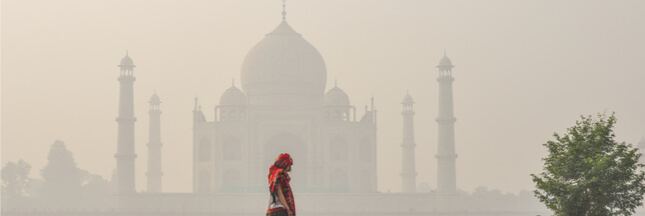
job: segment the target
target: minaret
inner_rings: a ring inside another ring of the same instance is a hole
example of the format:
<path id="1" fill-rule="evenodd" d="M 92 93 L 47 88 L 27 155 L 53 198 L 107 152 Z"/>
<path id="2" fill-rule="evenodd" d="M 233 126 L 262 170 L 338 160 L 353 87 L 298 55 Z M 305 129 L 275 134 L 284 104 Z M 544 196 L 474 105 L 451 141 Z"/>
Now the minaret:
<path id="1" fill-rule="evenodd" d="M 136 120 L 134 116 L 133 89 L 133 84 L 136 79 L 133 75 L 133 68 L 135 67 L 126 50 L 126 56 L 121 60 L 120 69 L 120 76 L 117 78 L 120 84 L 119 107 L 119 113 L 116 119 L 118 126 L 117 152 L 115 156 L 117 164 L 117 172 L 116 193 L 120 194 L 129 193 L 135 193 L 135 158 L 138 156 L 135 154 L 134 141 L 134 124 Z"/>
<path id="2" fill-rule="evenodd" d="M 417 175 L 415 167 L 415 154 L 414 150 L 416 145 L 414 139 L 414 126 L 413 117 L 415 113 L 413 109 L 413 104 L 415 103 L 412 98 L 408 93 L 402 102 L 403 108 L 402 114 L 403 118 L 403 128 L 402 145 L 401 143 L 402 151 L 402 171 L 401 175 L 402 179 L 402 193 L 416 193 L 416 175 Z"/>
<path id="3" fill-rule="evenodd" d="M 453 66 L 450 59 L 446 56 L 444 51 L 444 56 L 437 67 L 439 70 L 439 76 L 437 80 L 439 83 L 439 112 L 436 120 L 438 124 L 438 150 L 436 155 L 438 168 L 437 177 L 437 192 L 442 193 L 456 193 L 456 169 L 455 164 L 457 155 L 455 152 L 454 129 L 454 123 L 456 120 L 453 113 L 453 107 L 452 84 L 454 80 L 452 76 L 452 70 Z"/>
<path id="4" fill-rule="evenodd" d="M 148 155 L 148 170 L 146 174 L 147 176 L 147 192 L 156 193 L 160 193 L 162 184 L 162 175 L 163 175 L 161 167 L 161 146 L 162 148 L 160 129 L 160 114 L 161 116 L 160 105 L 161 101 L 156 92 L 151 96 L 149 103 L 150 107 L 148 113 L 150 118 L 149 129 Z"/>

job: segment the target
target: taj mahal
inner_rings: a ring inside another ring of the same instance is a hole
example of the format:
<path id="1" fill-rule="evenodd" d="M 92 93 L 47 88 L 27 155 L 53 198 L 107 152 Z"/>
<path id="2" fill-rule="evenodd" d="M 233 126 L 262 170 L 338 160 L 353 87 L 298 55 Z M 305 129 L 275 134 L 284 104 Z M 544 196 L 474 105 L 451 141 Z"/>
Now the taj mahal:
<path id="1" fill-rule="evenodd" d="M 134 124 L 137 120 L 134 113 L 133 87 L 135 82 L 134 61 L 128 54 L 120 61 L 118 129 L 114 204 L 116 212 L 156 212 L 175 213 L 251 215 L 264 214 L 268 200 L 267 169 L 279 153 L 288 152 L 294 159 L 293 186 L 299 213 L 305 215 L 350 215 L 375 213 L 397 215 L 411 214 L 448 215 L 463 211 L 457 192 L 455 166 L 457 156 L 455 151 L 452 88 L 452 61 L 446 56 L 440 59 L 435 73 L 439 84 L 438 122 L 436 192 L 416 193 L 416 180 L 414 126 L 414 101 L 410 95 L 402 95 L 402 101 L 391 101 L 402 105 L 403 138 L 400 145 L 403 158 L 401 170 L 402 193 L 382 193 L 377 191 L 377 111 L 373 105 L 358 108 L 352 105 L 350 98 L 336 83 L 332 89 L 324 89 L 328 81 L 325 61 L 317 49 L 287 23 L 283 9 L 281 22 L 247 53 L 242 65 L 240 88 L 234 83 L 220 96 L 217 107 L 202 109 L 196 97 L 193 111 L 192 168 L 193 193 L 165 193 L 161 191 L 163 174 L 161 160 L 162 145 L 161 134 L 161 98 L 155 93 L 149 100 L 150 108 L 148 115 L 149 131 L 146 193 L 138 193 L 135 189 L 135 160 Z M 214 119 L 206 119 L 204 112 L 214 112 Z"/>

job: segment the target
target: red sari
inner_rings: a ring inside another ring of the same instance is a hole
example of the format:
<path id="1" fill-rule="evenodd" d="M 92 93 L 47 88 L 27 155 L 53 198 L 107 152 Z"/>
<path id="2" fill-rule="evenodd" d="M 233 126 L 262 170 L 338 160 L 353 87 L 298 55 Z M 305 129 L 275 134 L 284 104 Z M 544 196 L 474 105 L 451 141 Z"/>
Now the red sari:
<path id="1" fill-rule="evenodd" d="M 289 154 L 285 153 L 279 156 L 276 160 L 274 164 L 270 167 L 270 171 L 268 176 L 268 180 L 271 197 L 271 202 L 279 202 L 278 197 L 277 184 L 281 185 L 282 193 L 288 205 L 288 208 L 295 214 L 296 212 L 294 198 L 289 182 L 290 182 L 290 178 L 288 174 L 285 169 L 289 166 L 293 164 L 293 161 Z M 267 209 L 267 215 L 278 211 L 282 209 Z"/>

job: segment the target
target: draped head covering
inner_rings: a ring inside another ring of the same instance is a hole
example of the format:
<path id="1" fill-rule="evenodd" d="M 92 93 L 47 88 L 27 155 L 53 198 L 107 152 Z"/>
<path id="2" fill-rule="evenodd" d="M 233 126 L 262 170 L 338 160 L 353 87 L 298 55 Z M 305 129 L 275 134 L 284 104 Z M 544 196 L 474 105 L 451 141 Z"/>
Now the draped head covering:
<path id="1" fill-rule="evenodd" d="M 273 202 L 275 202 L 278 195 L 278 193 L 276 185 L 279 184 L 281 185 L 283 194 L 288 205 L 291 210 L 295 213 L 295 206 L 293 194 L 289 184 L 290 178 L 287 172 L 286 173 L 286 168 L 293 164 L 293 160 L 288 153 L 284 153 L 279 155 L 279 156 L 271 166 L 269 171 L 268 180 L 270 192 L 273 198 Z"/>

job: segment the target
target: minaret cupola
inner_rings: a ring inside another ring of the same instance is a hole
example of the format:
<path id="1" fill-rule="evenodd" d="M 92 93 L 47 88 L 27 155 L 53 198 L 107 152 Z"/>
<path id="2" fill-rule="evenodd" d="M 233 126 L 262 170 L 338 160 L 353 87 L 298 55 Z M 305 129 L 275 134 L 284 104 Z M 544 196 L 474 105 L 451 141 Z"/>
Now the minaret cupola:
<path id="1" fill-rule="evenodd" d="M 232 86 L 224 92 L 220 98 L 219 104 L 216 108 L 216 112 L 219 111 L 219 120 L 246 120 L 247 102 L 247 98 L 245 94 L 241 90 L 235 86 L 235 82 L 233 80 Z"/>
<path id="2" fill-rule="evenodd" d="M 352 109 L 348 95 L 340 88 L 338 86 L 336 81 L 334 87 L 329 90 L 324 96 L 325 119 L 330 120 L 335 120 L 350 121 L 350 109 Z"/>

